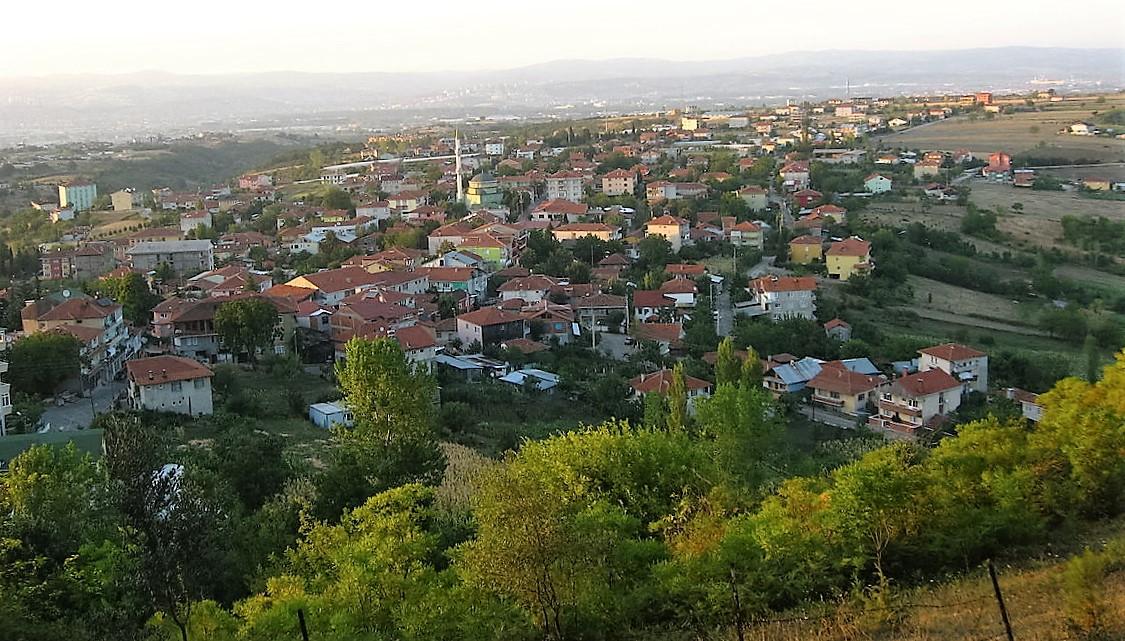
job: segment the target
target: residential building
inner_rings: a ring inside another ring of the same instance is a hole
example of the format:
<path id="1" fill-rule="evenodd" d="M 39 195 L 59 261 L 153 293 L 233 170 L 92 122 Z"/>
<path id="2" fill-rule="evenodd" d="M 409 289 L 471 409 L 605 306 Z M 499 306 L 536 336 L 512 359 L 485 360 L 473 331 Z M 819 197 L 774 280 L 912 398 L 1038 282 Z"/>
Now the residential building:
<path id="1" fill-rule="evenodd" d="M 854 236 L 845 240 L 832 243 L 827 252 L 827 271 L 829 278 L 847 281 L 852 275 L 869 273 L 873 265 L 871 257 L 871 243 Z"/>
<path id="2" fill-rule="evenodd" d="M 41 331 L 63 330 L 75 335 L 83 344 L 83 375 L 90 383 L 107 382 L 114 379 L 121 370 L 123 362 L 134 354 L 129 353 L 129 334 L 124 323 L 122 307 L 107 300 L 95 300 L 84 297 L 68 297 L 66 300 L 33 317 L 23 316 L 23 331 L 29 334 Z M 69 292 L 63 291 L 65 297 Z"/>
<path id="3" fill-rule="evenodd" d="M 69 278 L 76 280 L 87 280 L 99 278 L 113 269 L 115 264 L 112 247 L 108 244 L 90 243 L 71 249 L 61 249 L 41 254 L 40 261 L 41 268 L 40 278 L 46 280 Z"/>
<path id="4" fill-rule="evenodd" d="M 628 310 L 628 302 L 625 296 L 598 293 L 585 296 L 572 301 L 571 305 L 576 313 L 576 320 L 582 328 L 596 327 L 598 331 L 616 330 L 627 318 Z M 615 324 L 610 322 L 612 316 L 619 314 L 620 318 Z"/>
<path id="5" fill-rule="evenodd" d="M 531 221 L 552 223 L 558 225 L 577 222 L 589 213 L 589 207 L 581 203 L 564 199 L 550 199 L 537 206 L 530 214 Z"/>
<path id="6" fill-rule="evenodd" d="M 686 220 L 670 215 L 664 215 L 648 221 L 645 225 L 646 236 L 663 236 L 670 244 L 673 252 L 679 252 L 683 246 L 690 243 L 690 227 Z"/>
<path id="7" fill-rule="evenodd" d="M 665 296 L 674 300 L 677 308 L 690 308 L 695 306 L 696 298 L 698 294 L 698 289 L 694 281 L 688 278 L 673 278 L 661 284 L 659 291 Z"/>
<path id="8" fill-rule="evenodd" d="M 820 236 L 814 235 L 802 235 L 790 240 L 789 245 L 791 262 L 798 264 L 809 264 L 815 261 L 822 261 L 824 257 L 823 254 L 823 240 Z"/>
<path id="9" fill-rule="evenodd" d="M 178 240 L 168 241 L 141 242 L 125 251 L 126 257 L 131 267 L 147 272 L 155 270 L 162 264 L 168 264 L 176 276 L 180 277 L 214 269 L 213 246 L 211 240 Z"/>
<path id="10" fill-rule="evenodd" d="M 635 320 L 642 323 L 654 319 L 669 318 L 675 313 L 676 301 L 659 291 L 639 290 L 633 293 L 633 311 Z"/>
<path id="11" fill-rule="evenodd" d="M 115 212 L 131 211 L 137 204 L 136 192 L 131 189 L 123 189 L 111 194 L 111 200 L 112 206 Z"/>
<path id="12" fill-rule="evenodd" d="M 629 384 L 633 391 L 634 398 L 642 398 L 651 392 L 666 397 L 672 384 L 673 373 L 671 369 L 664 368 L 655 372 L 645 373 L 630 380 Z M 711 383 L 685 374 L 684 382 L 687 398 L 688 411 L 694 413 L 696 400 L 710 398 L 712 388 Z"/>
<path id="13" fill-rule="evenodd" d="M 924 160 L 913 165 L 913 177 L 918 180 L 924 179 L 929 176 L 935 176 L 941 173 L 941 165 L 940 161 L 934 160 Z"/>
<path id="14" fill-rule="evenodd" d="M 371 288 L 381 281 L 381 273 L 372 273 L 361 267 L 343 267 L 338 269 L 307 274 L 288 281 L 286 285 L 313 290 L 314 294 L 312 298 L 316 302 L 332 307 L 337 306 L 344 298 L 361 290 Z"/>
<path id="15" fill-rule="evenodd" d="M 893 181 L 889 178 L 877 173 L 867 176 L 864 180 L 864 187 L 867 192 L 874 194 L 884 193 L 890 191 L 893 186 Z"/>
<path id="16" fill-rule="evenodd" d="M 809 161 L 792 161 L 781 168 L 779 172 L 785 187 L 788 191 L 799 191 L 805 189 L 809 186 L 810 176 Z"/>
<path id="17" fill-rule="evenodd" d="M 592 236 L 603 241 L 620 240 L 620 228 L 600 223 L 567 223 L 551 230 L 552 235 L 560 242 L 573 241 L 588 236 Z"/>
<path id="18" fill-rule="evenodd" d="M 816 190 L 807 188 L 793 193 L 792 198 L 799 208 L 807 208 L 820 201 L 823 199 L 823 193 Z"/>
<path id="19" fill-rule="evenodd" d="M 749 287 L 752 298 L 750 303 L 756 310 L 758 314 L 767 314 L 775 321 L 787 318 L 797 317 L 815 320 L 815 298 L 816 282 L 814 277 L 783 277 L 771 275 L 752 280 Z"/>
<path id="20" fill-rule="evenodd" d="M 835 318 L 824 324 L 824 326 L 827 336 L 841 342 L 845 342 L 851 339 L 851 325 L 839 318 Z"/>
<path id="21" fill-rule="evenodd" d="M 920 350 L 919 370 L 924 372 L 929 370 L 938 369 L 950 375 L 961 383 L 966 393 L 975 392 L 988 393 L 988 356 L 984 353 L 961 344 L 948 343 Z"/>
<path id="22" fill-rule="evenodd" d="M 204 209 L 180 213 L 180 228 L 183 234 L 187 234 L 195 230 L 201 225 L 208 228 L 213 227 L 213 217 L 212 213 Z"/>
<path id="23" fill-rule="evenodd" d="M 738 190 L 737 195 L 744 200 L 751 211 L 764 211 L 768 208 L 767 190 L 763 188 L 755 186 L 749 186 Z"/>
<path id="24" fill-rule="evenodd" d="M 72 208 L 76 211 L 84 211 L 92 209 L 93 203 L 97 196 L 97 189 L 96 184 L 89 182 L 75 182 L 62 183 L 58 186 L 59 202 L 59 208 Z"/>
<path id="25" fill-rule="evenodd" d="M 520 300 L 525 304 L 539 303 L 547 299 L 552 288 L 560 283 L 557 279 L 542 275 L 534 274 L 526 277 L 510 279 L 499 286 L 498 291 L 502 301 Z"/>
<path id="26" fill-rule="evenodd" d="M 812 390 L 811 400 L 815 403 L 850 416 L 855 416 L 867 413 L 868 409 L 873 407 L 878 398 L 879 391 L 886 383 L 885 377 L 860 373 L 847 368 L 839 361 L 830 361 L 822 364 L 818 374 L 807 382 L 806 386 Z"/>
<path id="27" fill-rule="evenodd" d="M 950 413 L 960 406 L 962 387 L 957 380 L 940 369 L 931 370 L 897 377 L 887 389 L 881 390 L 877 404 L 879 412 L 868 419 L 869 426 L 885 431 L 888 435 L 911 439 L 915 438 L 921 429 L 933 429 Z"/>
<path id="28" fill-rule="evenodd" d="M 191 359 L 167 355 L 132 360 L 127 363 L 129 382 L 129 404 L 135 410 L 145 410 L 171 412 L 193 416 L 208 415 L 213 412 L 213 404 L 211 378 L 214 374 L 210 368 Z"/>
<path id="29" fill-rule="evenodd" d="M 417 270 L 424 271 L 428 277 L 430 285 L 436 292 L 441 293 L 464 291 L 468 297 L 467 303 L 471 305 L 486 294 L 488 276 L 483 270 L 468 267 L 428 267 Z"/>
<path id="30" fill-rule="evenodd" d="M 489 307 L 457 316 L 457 334 L 463 346 L 467 347 L 475 342 L 479 342 L 483 346 L 500 343 L 504 341 L 516 338 L 523 338 L 525 334 L 525 321 L 523 316 L 494 307 Z"/>
<path id="31" fill-rule="evenodd" d="M 756 250 L 762 250 L 764 246 L 764 235 L 762 229 L 754 223 L 748 221 L 744 221 L 731 227 L 728 231 L 728 235 L 730 242 L 734 245 L 741 247 L 746 247 Z"/>
<path id="32" fill-rule="evenodd" d="M 636 172 L 625 169 L 614 169 L 601 178 L 602 193 L 607 196 L 611 196 L 630 195 L 634 194 L 636 187 Z"/>
<path id="33" fill-rule="evenodd" d="M 547 176 L 545 180 L 546 184 L 546 200 L 560 199 L 575 202 L 579 201 L 585 196 L 582 184 L 583 176 L 582 172 L 563 170 Z"/>

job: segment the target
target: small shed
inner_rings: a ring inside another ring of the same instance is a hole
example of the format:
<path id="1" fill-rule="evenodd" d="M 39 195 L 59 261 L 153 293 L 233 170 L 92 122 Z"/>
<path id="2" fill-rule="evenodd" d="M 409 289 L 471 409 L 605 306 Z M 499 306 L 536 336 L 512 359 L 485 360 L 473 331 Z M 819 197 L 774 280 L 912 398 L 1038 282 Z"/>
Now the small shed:
<path id="1" fill-rule="evenodd" d="M 309 417 L 312 422 L 319 427 L 326 429 L 330 429 L 334 424 L 338 424 L 346 426 L 352 426 L 354 418 L 350 410 L 345 407 L 340 401 L 329 402 L 312 404 L 309 407 Z"/>

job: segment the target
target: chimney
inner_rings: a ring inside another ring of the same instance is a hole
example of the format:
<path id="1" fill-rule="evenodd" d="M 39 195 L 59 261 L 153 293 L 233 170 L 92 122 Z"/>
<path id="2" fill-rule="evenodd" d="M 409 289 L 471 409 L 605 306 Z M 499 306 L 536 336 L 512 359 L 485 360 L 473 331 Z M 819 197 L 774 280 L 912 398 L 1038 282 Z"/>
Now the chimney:
<path id="1" fill-rule="evenodd" d="M 167 378 L 167 370 L 162 368 L 161 375 L 163 378 Z"/>
<path id="2" fill-rule="evenodd" d="M 154 372 L 151 370 L 149 370 L 148 373 L 148 378 L 149 380 L 153 380 L 154 378 Z"/>

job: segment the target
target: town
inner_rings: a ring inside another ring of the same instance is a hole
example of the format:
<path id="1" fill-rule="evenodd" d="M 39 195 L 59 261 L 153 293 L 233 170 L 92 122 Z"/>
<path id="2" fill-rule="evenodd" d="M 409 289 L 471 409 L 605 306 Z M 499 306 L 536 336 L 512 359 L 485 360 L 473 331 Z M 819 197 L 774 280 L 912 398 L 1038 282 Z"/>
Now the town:
<path id="1" fill-rule="evenodd" d="M 1097 398 L 1119 397 L 1125 339 L 1124 115 L 1120 95 L 1063 95 L 1047 90 L 1018 95 L 991 94 L 885 98 L 857 96 L 736 111 L 682 109 L 569 123 L 440 125 L 323 144 L 212 185 L 188 189 L 98 181 L 73 162 L 63 181 L 31 180 L 30 171 L 63 158 L 49 147 L 1 151 L 0 191 L 17 206 L 3 233 L 4 330 L 0 347 L 0 472 L 37 445 L 72 443 L 96 456 L 112 456 L 116 420 L 166 425 L 180 452 L 217 447 L 238 425 L 267 436 L 292 467 L 336 470 L 337 436 L 378 421 L 384 399 L 417 396 L 426 408 L 385 411 L 431 413 L 450 471 L 461 456 L 482 469 L 505 456 L 564 456 L 555 445 L 607 421 L 724 443 L 723 422 L 748 411 L 763 434 L 742 450 L 714 454 L 715 475 L 734 474 L 751 494 L 780 487 L 791 474 L 830 475 L 874 452 L 948 447 L 990 421 L 1025 431 L 1059 423 L 1060 387 L 1078 376 Z M 925 136 L 953 122 L 983 127 L 1045 112 L 1055 126 L 1027 125 L 1025 134 L 1054 141 L 1037 148 L 925 144 Z M 702 514 L 714 519 L 742 499 L 697 489 L 698 480 L 681 479 L 683 522 L 659 521 L 676 545 L 706 547 Z M 363 408 L 354 381 L 390 344 L 402 353 L 401 386 Z M 553 623 L 538 589 L 513 593 L 541 635 L 562 640 L 587 623 Z M 1107 164 L 1052 152 L 1052 144 L 1110 148 Z M 879 539 L 870 557 L 881 588 L 888 586 L 881 563 L 902 553 Z M 571 597 L 588 621 L 612 619 L 592 606 L 593 592 Z M 366 494 L 314 512 L 321 523 L 361 504 Z M 1110 514 L 1119 464 L 1115 483 L 1082 505 Z M 840 577 L 809 579 L 808 595 L 838 588 Z M 760 604 L 764 611 L 805 599 L 795 586 L 791 596 Z M 481 537 L 459 549 L 469 564 L 485 543 Z M 861 451 L 838 462 L 827 453 L 847 446 Z M 811 503 L 821 490 L 785 488 Z M 341 467 L 340 479 L 378 476 Z M 734 564 L 716 584 L 736 586 Z M 1039 540 L 1004 529 L 1006 540 Z M 752 450 L 772 458 L 751 465 Z"/>

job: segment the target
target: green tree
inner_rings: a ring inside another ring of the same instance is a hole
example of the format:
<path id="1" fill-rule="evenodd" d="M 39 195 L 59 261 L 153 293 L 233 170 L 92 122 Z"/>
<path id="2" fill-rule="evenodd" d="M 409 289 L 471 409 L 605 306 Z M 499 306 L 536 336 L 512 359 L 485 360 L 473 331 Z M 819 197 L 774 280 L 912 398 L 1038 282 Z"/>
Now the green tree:
<path id="1" fill-rule="evenodd" d="M 764 368 L 760 357 L 757 351 L 752 347 L 748 346 L 746 350 L 747 354 L 746 358 L 742 363 L 740 383 L 743 389 L 761 389 L 764 376 Z"/>
<path id="2" fill-rule="evenodd" d="M 10 381 L 14 389 L 25 391 L 45 396 L 54 394 L 61 383 L 79 374 L 81 343 L 73 335 L 61 330 L 55 330 L 32 334 L 16 341 L 8 351 Z"/>
<path id="3" fill-rule="evenodd" d="M 735 352 L 733 339 L 727 337 L 719 344 L 716 357 L 715 372 L 716 386 L 725 384 L 736 385 L 740 382 L 741 377 L 742 363 L 739 357 Z"/>
<path id="4" fill-rule="evenodd" d="M 263 298 L 244 298 L 220 304 L 215 313 L 215 325 L 224 348 L 236 356 L 245 354 L 251 364 L 256 363 L 259 351 L 268 352 L 278 335 L 279 314 L 273 304 Z"/>
<path id="5" fill-rule="evenodd" d="M 667 429 L 671 432 L 682 432 L 686 430 L 688 422 L 688 401 L 683 364 L 678 362 L 672 369 L 672 377 L 667 392 L 667 406 L 668 410 L 666 422 Z"/>
<path id="6" fill-rule="evenodd" d="M 97 289 L 105 294 L 123 307 L 123 317 L 138 327 L 147 326 L 151 320 L 151 309 L 161 301 L 160 297 L 151 291 L 143 275 L 136 273 L 130 273 L 123 276 L 101 278 L 96 285 Z"/>
<path id="7" fill-rule="evenodd" d="M 326 209 L 335 210 L 352 210 L 356 207 L 350 195 L 342 190 L 334 187 L 327 190 L 323 198 L 323 204 Z"/>

